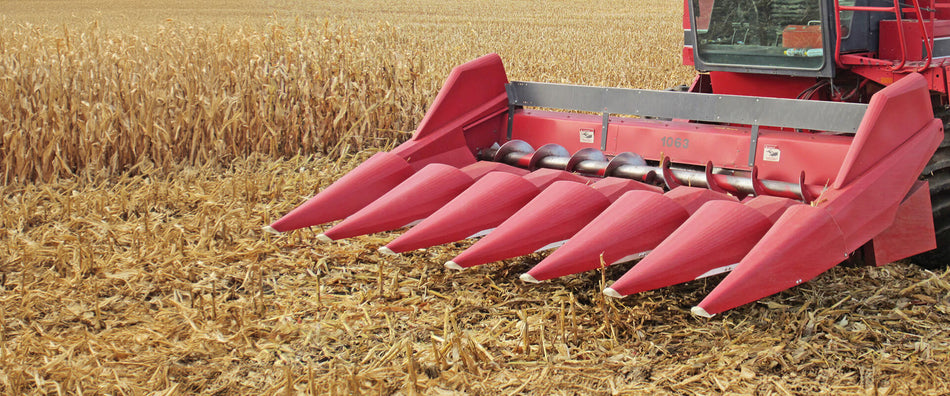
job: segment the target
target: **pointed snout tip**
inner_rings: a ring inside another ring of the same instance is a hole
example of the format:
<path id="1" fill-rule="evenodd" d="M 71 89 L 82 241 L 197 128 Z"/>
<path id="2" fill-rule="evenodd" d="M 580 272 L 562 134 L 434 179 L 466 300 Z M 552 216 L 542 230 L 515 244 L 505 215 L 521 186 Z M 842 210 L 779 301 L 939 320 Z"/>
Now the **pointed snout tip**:
<path id="1" fill-rule="evenodd" d="M 379 248 L 378 247 L 378 252 L 382 254 L 390 256 L 394 256 L 399 255 L 396 253 L 388 247 L 387 246 L 383 246 Z"/>
<path id="2" fill-rule="evenodd" d="M 328 243 L 333 241 L 333 239 L 322 233 L 316 236 L 317 240 L 324 243 Z"/>
<path id="3" fill-rule="evenodd" d="M 609 287 L 608 287 L 603 290 L 603 294 L 610 297 L 615 298 L 621 298 L 625 297 L 615 290 Z"/>
<path id="4" fill-rule="evenodd" d="M 531 275 L 527 273 L 524 273 L 520 275 L 520 279 L 523 281 L 527 283 L 532 283 L 536 284 L 541 282 Z"/>
<path id="5" fill-rule="evenodd" d="M 447 261 L 444 265 L 446 269 L 457 270 L 462 270 L 465 268 L 452 261 Z"/>
<path id="6" fill-rule="evenodd" d="M 262 230 L 268 233 L 275 235 L 281 235 L 282 233 L 273 228 L 273 227 L 269 225 L 267 226 L 262 227 Z"/>
<path id="7" fill-rule="evenodd" d="M 695 306 L 691 308 L 691 312 L 693 315 L 705 318 L 711 318 L 716 314 L 711 314 L 709 313 L 703 308 L 699 306 Z"/>

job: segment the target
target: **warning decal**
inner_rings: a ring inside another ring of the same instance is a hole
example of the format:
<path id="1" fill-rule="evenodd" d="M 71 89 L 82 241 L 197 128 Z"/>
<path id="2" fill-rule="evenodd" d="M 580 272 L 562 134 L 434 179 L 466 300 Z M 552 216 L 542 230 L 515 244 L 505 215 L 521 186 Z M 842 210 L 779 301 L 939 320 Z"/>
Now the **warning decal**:
<path id="1" fill-rule="evenodd" d="M 580 142 L 583 143 L 593 143 L 594 141 L 594 130 L 590 129 L 580 129 L 579 134 Z"/>
<path id="2" fill-rule="evenodd" d="M 780 161 L 781 150 L 775 145 L 765 145 L 763 152 L 763 161 L 776 162 Z"/>

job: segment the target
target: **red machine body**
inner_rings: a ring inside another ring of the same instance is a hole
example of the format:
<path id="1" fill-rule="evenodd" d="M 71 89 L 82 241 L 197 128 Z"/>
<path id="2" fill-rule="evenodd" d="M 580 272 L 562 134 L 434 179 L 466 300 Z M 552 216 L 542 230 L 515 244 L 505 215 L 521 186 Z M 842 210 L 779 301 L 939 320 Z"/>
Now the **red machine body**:
<path id="1" fill-rule="evenodd" d="M 844 1 L 822 0 L 829 10 L 833 10 L 835 29 L 827 46 L 834 55 L 834 73 L 837 81 L 866 80 L 886 86 L 912 73 L 922 74 L 928 83 L 928 88 L 941 96 L 941 104 L 946 105 L 948 89 L 946 74 L 950 61 L 950 0 L 915 0 L 910 5 L 882 0 L 864 0 L 850 1 L 862 5 L 843 5 Z M 773 69 L 762 73 L 751 73 L 747 70 L 733 71 L 731 67 L 718 68 L 714 67 L 707 69 L 708 77 L 700 75 L 702 81 L 691 88 L 697 92 L 711 92 L 741 95 L 794 98 L 810 85 L 815 83 L 816 78 L 793 76 Z M 875 41 L 852 51 L 842 47 L 842 36 L 850 37 L 851 31 L 843 27 L 841 13 L 878 14 L 877 26 L 869 30 L 851 30 L 856 34 Z M 821 25 L 788 25 L 782 32 L 782 47 L 789 49 L 822 48 Z M 684 65 L 696 65 L 695 42 L 690 16 L 691 0 L 684 0 L 684 45 L 682 53 Z M 697 24 L 708 26 L 710 13 L 716 0 L 695 0 L 697 9 L 706 11 L 704 18 L 697 19 Z M 841 98 L 821 98 L 828 100 L 841 100 Z"/>
<path id="2" fill-rule="evenodd" d="M 500 57 L 489 54 L 454 69 L 411 140 L 371 159 L 266 229 L 276 233 L 347 218 L 319 236 L 326 241 L 397 228 L 422 221 L 379 251 L 391 254 L 488 234 L 445 266 L 458 269 L 558 247 L 521 279 L 536 282 L 630 260 L 643 260 L 603 292 L 616 297 L 728 272 L 727 276 L 692 312 L 710 316 L 801 284 L 859 252 L 877 266 L 926 252 L 931 263 L 943 261 L 946 248 L 942 242 L 950 224 L 931 202 L 949 202 L 950 152 L 943 152 L 943 121 L 933 115 L 947 105 L 946 67 L 950 64 L 950 27 L 943 18 L 949 7 L 942 0 L 916 1 L 910 6 L 873 0 L 856 0 L 845 6 L 834 0 L 771 0 L 749 8 L 742 4 L 761 0 L 686 0 L 684 60 L 701 71 L 686 93 L 508 81 Z"/>

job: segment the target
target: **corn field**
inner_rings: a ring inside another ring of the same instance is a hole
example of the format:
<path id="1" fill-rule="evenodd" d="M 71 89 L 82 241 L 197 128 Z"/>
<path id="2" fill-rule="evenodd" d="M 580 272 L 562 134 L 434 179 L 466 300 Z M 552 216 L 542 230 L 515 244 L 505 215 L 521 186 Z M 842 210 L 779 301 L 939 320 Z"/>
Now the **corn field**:
<path id="1" fill-rule="evenodd" d="M 58 34 L 30 26 L 4 27 L 3 78 L 3 171 L 4 182 L 55 179 L 90 170 L 124 172 L 145 161 L 166 168 L 172 163 L 183 162 L 196 165 L 225 163 L 254 152 L 276 157 L 313 153 L 338 152 L 341 144 L 355 150 L 379 146 L 412 132 L 412 120 L 420 116 L 433 89 L 406 77 L 422 66 L 412 59 L 399 60 L 377 40 L 366 40 L 374 46 L 360 45 L 354 35 L 365 33 L 334 25 L 286 28 L 273 23 L 261 32 L 227 29 L 209 30 L 179 25 L 159 28 L 153 36 L 107 34 L 93 23 L 76 31 L 65 28 Z M 368 34 L 379 38 L 393 37 L 393 32 L 382 27 Z M 378 58 L 357 57 L 353 54 L 375 52 L 385 54 Z M 379 73 L 365 73 L 378 67 Z"/>
<path id="2" fill-rule="evenodd" d="M 0 394 L 691 394 L 946 394 L 950 388 L 950 272 L 933 273 L 902 262 L 878 268 L 842 266 L 798 287 L 705 321 L 689 316 L 689 307 L 710 291 L 715 282 L 697 281 L 618 301 L 598 292 L 630 265 L 529 286 L 515 278 L 543 258 L 537 254 L 462 272 L 447 271 L 441 265 L 469 241 L 431 248 L 393 258 L 376 253 L 393 235 L 385 233 L 316 245 L 317 227 L 274 236 L 259 231 L 378 150 L 408 139 L 452 67 L 492 51 L 503 56 L 510 79 L 660 89 L 688 82 L 694 72 L 681 65 L 681 1 L 438 2 L 433 0 L 293 2 L 126 2 L 104 10 L 97 1 L 0 3 L 0 200 Z"/>
<path id="3" fill-rule="evenodd" d="M 126 172 L 143 161 L 166 169 L 171 163 L 224 164 L 255 152 L 274 158 L 303 154 L 336 154 L 383 146 L 409 138 L 451 67 L 489 52 L 499 52 L 509 60 L 511 77 L 598 84 L 656 87 L 684 82 L 690 73 L 678 64 L 677 8 L 667 7 L 659 12 L 669 27 L 662 52 L 629 43 L 657 41 L 642 30 L 631 36 L 636 19 L 648 19 L 649 13 L 613 26 L 584 25 L 598 15 L 586 15 L 580 20 L 537 19 L 530 15 L 493 18 L 489 15 L 444 15 L 456 19 L 381 20 L 382 8 L 364 22 L 355 21 L 364 10 L 351 10 L 352 16 L 307 22 L 271 20 L 254 25 L 195 26 L 171 20 L 130 32 L 103 28 L 95 21 L 77 26 L 50 26 L 6 21 L 0 31 L 0 129 L 4 130 L 0 171 L 4 182 L 50 180 L 89 171 Z M 600 41 L 588 34 L 594 29 L 603 30 Z M 533 24 L 535 32 L 511 28 Z M 565 43 L 579 47 L 576 51 L 563 51 Z"/>

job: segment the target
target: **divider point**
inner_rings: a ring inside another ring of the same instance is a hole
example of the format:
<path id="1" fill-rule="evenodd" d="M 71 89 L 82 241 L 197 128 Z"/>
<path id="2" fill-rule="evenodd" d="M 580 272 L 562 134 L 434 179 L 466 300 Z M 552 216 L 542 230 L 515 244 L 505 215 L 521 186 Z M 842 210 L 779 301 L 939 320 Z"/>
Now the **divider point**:
<path id="1" fill-rule="evenodd" d="M 623 298 L 624 296 L 619 293 L 615 290 L 609 287 L 608 287 L 603 290 L 603 294 L 613 298 Z"/>
<path id="2" fill-rule="evenodd" d="M 393 251 L 389 248 L 385 246 L 381 246 L 383 247 L 378 248 L 378 252 L 385 255 L 394 256 L 399 255 Z"/>
<path id="3" fill-rule="evenodd" d="M 694 315 L 699 316 L 705 318 L 711 318 L 716 314 L 710 314 L 703 308 L 699 306 L 695 306 L 691 308 L 691 313 Z"/>
<path id="4" fill-rule="evenodd" d="M 524 273 L 520 275 L 520 279 L 525 282 L 528 283 L 534 283 L 536 284 L 541 282 L 531 275 L 527 273 Z"/>
<path id="5" fill-rule="evenodd" d="M 461 266 L 452 261 L 447 261 L 444 265 L 447 269 L 458 270 L 462 270 L 465 268 Z"/>
<path id="6" fill-rule="evenodd" d="M 269 225 L 262 227 L 263 232 L 264 231 L 275 235 L 280 235 L 283 234 L 279 231 L 278 231 Z"/>
<path id="7" fill-rule="evenodd" d="M 333 241 L 333 239 L 329 237 L 322 233 L 320 234 L 318 234 L 316 238 L 321 242 L 328 243 Z"/>

